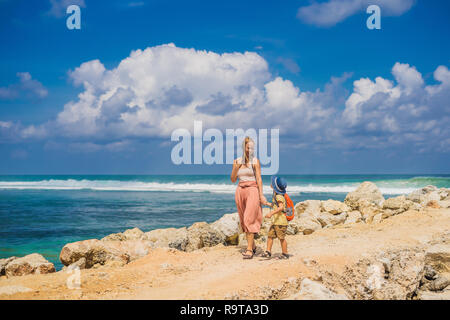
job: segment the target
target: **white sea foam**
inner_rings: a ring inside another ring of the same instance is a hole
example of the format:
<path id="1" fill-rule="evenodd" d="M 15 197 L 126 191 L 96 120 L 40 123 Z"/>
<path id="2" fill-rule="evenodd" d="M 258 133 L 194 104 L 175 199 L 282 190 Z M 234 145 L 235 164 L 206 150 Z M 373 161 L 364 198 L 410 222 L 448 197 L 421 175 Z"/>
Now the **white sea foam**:
<path id="1" fill-rule="evenodd" d="M 0 181 L 0 189 L 25 189 L 48 190 L 80 190 L 85 189 L 103 191 L 157 191 L 202 192 L 225 193 L 234 193 L 236 188 L 235 184 L 215 183 L 176 183 L 170 182 L 166 183 L 133 181 L 105 180 L 77 180 L 73 179 L 61 180 L 49 179 L 51 180 L 31 181 Z M 306 193 L 347 193 L 355 190 L 359 183 L 349 183 L 347 184 L 328 184 L 288 185 L 288 192 L 291 194 Z M 418 188 L 408 187 L 387 187 L 381 186 L 380 191 L 384 194 L 407 194 Z M 264 185 L 264 193 L 271 193 L 272 191 L 268 185 Z"/>

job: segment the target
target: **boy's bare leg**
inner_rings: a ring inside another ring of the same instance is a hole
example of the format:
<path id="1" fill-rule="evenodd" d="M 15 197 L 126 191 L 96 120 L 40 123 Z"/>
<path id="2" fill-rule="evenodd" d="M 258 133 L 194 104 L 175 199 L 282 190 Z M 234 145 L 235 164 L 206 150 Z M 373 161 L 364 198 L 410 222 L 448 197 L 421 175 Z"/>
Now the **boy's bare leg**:
<path id="1" fill-rule="evenodd" d="M 281 240 L 280 238 L 280 244 L 282 249 L 282 253 L 287 254 L 288 254 L 287 246 L 287 242 L 286 239 Z"/>
<path id="2" fill-rule="evenodd" d="M 268 236 L 267 241 L 267 247 L 266 251 L 271 252 L 273 243 L 273 238 L 269 238 Z"/>

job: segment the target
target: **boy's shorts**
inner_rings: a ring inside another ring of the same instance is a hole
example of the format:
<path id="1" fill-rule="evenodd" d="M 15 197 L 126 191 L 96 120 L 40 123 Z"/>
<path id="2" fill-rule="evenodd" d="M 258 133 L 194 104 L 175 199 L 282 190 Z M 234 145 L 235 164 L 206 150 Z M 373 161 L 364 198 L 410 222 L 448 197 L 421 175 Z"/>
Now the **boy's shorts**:
<path id="1" fill-rule="evenodd" d="M 268 237 L 271 238 L 277 238 L 281 240 L 285 239 L 286 232 L 287 230 L 287 226 L 283 225 L 271 225 L 271 226 L 268 233 Z"/>

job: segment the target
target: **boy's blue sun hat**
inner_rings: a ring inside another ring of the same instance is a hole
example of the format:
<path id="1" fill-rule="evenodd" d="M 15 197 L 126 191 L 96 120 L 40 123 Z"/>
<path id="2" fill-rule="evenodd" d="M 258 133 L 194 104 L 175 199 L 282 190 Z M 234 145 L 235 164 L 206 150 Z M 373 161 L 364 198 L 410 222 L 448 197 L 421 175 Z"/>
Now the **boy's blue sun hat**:
<path id="1" fill-rule="evenodd" d="M 285 195 L 286 191 L 287 183 L 285 179 L 281 177 L 273 176 L 272 176 L 271 180 L 271 184 L 276 193 Z"/>

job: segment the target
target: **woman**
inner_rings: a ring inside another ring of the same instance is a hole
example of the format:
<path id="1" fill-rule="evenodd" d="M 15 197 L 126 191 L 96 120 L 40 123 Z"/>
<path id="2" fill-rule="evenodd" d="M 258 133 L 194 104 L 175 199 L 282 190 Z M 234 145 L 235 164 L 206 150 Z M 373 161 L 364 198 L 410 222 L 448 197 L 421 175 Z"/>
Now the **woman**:
<path id="1" fill-rule="evenodd" d="M 256 246 L 254 242 L 254 235 L 259 232 L 263 218 L 261 204 L 266 204 L 267 201 L 263 194 L 261 174 L 261 168 L 258 159 L 254 157 L 254 149 L 255 145 L 253 140 L 249 137 L 245 137 L 243 144 L 243 154 L 242 158 L 234 159 L 231 176 L 231 180 L 234 184 L 239 178 L 239 183 L 236 189 L 235 200 L 242 228 L 246 235 L 248 246 L 243 258 L 246 259 L 251 259 L 256 251 Z"/>

